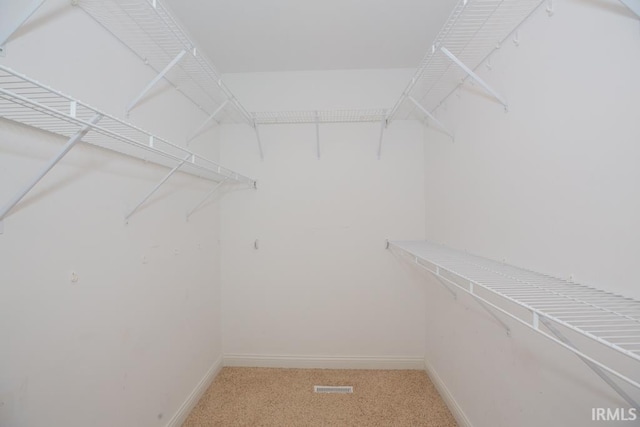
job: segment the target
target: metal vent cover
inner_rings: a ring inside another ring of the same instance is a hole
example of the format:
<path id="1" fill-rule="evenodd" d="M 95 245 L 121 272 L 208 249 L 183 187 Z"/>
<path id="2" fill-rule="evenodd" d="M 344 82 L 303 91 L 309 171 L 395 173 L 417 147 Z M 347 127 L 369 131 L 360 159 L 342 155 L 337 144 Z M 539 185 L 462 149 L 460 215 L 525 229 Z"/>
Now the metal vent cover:
<path id="1" fill-rule="evenodd" d="M 317 393 L 335 393 L 344 394 L 353 393 L 353 387 L 351 386 L 320 386 L 316 385 L 315 387 L 314 385 L 314 392 Z"/>

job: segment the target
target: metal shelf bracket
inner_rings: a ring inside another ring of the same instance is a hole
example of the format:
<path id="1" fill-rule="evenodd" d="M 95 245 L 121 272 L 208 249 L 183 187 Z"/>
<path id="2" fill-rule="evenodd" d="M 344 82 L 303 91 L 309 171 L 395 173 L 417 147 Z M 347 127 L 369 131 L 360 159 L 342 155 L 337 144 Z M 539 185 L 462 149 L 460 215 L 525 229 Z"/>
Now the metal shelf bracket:
<path id="1" fill-rule="evenodd" d="M 175 172 L 177 172 L 180 167 L 188 160 L 193 156 L 189 154 L 164 177 L 152 190 L 148 192 L 138 204 L 125 215 L 125 222 L 128 223 L 128 219 L 153 195 Z"/>
<path id="2" fill-rule="evenodd" d="M 505 99 L 502 97 L 494 90 L 482 79 L 472 70 L 468 67 L 447 49 L 442 45 L 439 50 L 446 55 L 449 59 L 457 65 L 470 77 L 477 83 L 487 92 L 491 95 L 504 106 L 506 111 L 508 109 L 508 105 Z"/>
<path id="3" fill-rule="evenodd" d="M 452 132 L 439 120 L 431 113 L 419 103 L 416 99 L 411 96 L 408 96 L 408 99 L 422 112 L 431 120 L 454 141 L 454 136 Z"/>
<path id="4" fill-rule="evenodd" d="M 446 278 L 441 275 L 441 271 L 439 267 L 435 267 L 435 272 L 421 264 L 418 256 L 413 256 L 412 259 L 415 264 L 433 275 L 433 276 L 442 286 L 446 290 L 452 295 L 455 300 L 459 299 L 455 288 L 461 289 L 470 295 L 474 301 L 490 315 L 498 324 L 504 328 L 507 336 L 511 337 L 511 329 L 491 308 L 484 303 L 480 297 L 475 294 L 474 289 L 473 282 L 469 282 L 469 289 L 465 289 L 459 285 Z M 391 246 L 391 242 L 387 241 L 386 248 L 388 250 Z"/>
<path id="5" fill-rule="evenodd" d="M 189 220 L 190 216 L 198 210 L 220 187 L 227 182 L 228 178 L 225 178 L 225 179 L 217 183 L 200 201 L 196 206 L 189 211 L 187 212 L 186 217 L 187 221 Z"/>
<path id="6" fill-rule="evenodd" d="M 449 286 L 441 276 L 440 277 L 439 271 L 435 273 L 431 272 L 432 271 L 426 270 L 432 273 L 435 278 L 442 286 L 445 289 L 452 295 L 455 300 L 459 299 L 458 298 L 457 292 Z M 420 265 L 418 258 L 416 258 L 415 261 L 416 264 Z"/>
<path id="7" fill-rule="evenodd" d="M 127 106 L 126 111 L 127 117 L 131 110 L 137 106 L 142 99 L 159 81 L 163 79 L 166 74 L 180 61 L 187 52 L 186 50 L 181 50 L 178 54 L 160 73 L 153 78 L 136 98 Z"/>
<path id="8" fill-rule="evenodd" d="M 0 222 L 2 222 L 7 215 L 38 183 L 47 173 L 57 165 L 59 161 L 63 159 L 66 155 L 91 129 L 92 125 L 96 124 L 103 117 L 99 114 L 96 114 L 87 125 L 70 138 L 60 152 L 53 158 L 49 162 L 32 180 L 32 181 L 16 194 L 0 211 Z M 0 228 L 0 234 L 2 231 Z"/>
<path id="9" fill-rule="evenodd" d="M 198 136 L 199 132 L 203 130 L 208 123 L 212 120 L 225 108 L 229 101 L 228 99 L 227 99 L 194 131 L 192 133 L 187 139 L 186 143 L 188 146 L 190 142 Z"/>
<path id="10" fill-rule="evenodd" d="M 263 160 L 264 160 L 264 154 L 260 135 L 259 128 L 258 124 L 254 122 L 254 128 L 256 135 L 259 151 L 260 159 Z"/>
<path id="11" fill-rule="evenodd" d="M 0 2 L 0 47 L 4 48 L 5 45 L 10 38 L 36 11 L 44 2 L 45 0 L 28 0 L 23 1 L 14 1 Z"/>
<path id="12" fill-rule="evenodd" d="M 511 330 L 509 326 L 500 318 L 497 315 L 491 308 L 482 302 L 482 300 L 474 297 L 473 300 L 490 315 L 491 315 L 494 320 L 505 329 L 505 332 L 508 337 L 511 337 Z"/>
<path id="13" fill-rule="evenodd" d="M 575 354 L 592 370 L 620 396 L 634 408 L 640 411 L 640 405 L 627 393 L 614 382 L 600 367 L 588 360 L 578 354 Z M 579 349 L 548 320 L 542 315 L 539 320 L 555 337 L 572 348 Z"/>
<path id="14" fill-rule="evenodd" d="M 384 135 L 384 131 L 387 125 L 387 120 L 385 116 L 380 122 L 380 127 L 379 144 L 378 146 L 377 157 L 379 161 L 381 158 L 383 139 Z"/>

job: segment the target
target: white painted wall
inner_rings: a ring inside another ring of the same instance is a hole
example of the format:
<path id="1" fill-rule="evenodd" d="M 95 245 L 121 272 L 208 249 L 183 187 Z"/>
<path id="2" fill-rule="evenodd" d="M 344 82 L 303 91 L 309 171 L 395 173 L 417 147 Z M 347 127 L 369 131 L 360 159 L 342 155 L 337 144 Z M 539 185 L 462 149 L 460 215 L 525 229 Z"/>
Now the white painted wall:
<path id="1" fill-rule="evenodd" d="M 456 141 L 452 144 L 439 134 L 429 131 L 425 136 L 426 237 L 457 248 L 560 277 L 574 276 L 574 280 L 639 299 L 640 295 L 636 272 L 640 253 L 640 167 L 640 125 L 638 118 L 640 59 L 640 25 L 637 18 L 615 0 L 591 1 L 567 0 L 554 2 L 555 14 L 549 18 L 542 8 L 519 30 L 520 47 L 508 42 L 491 56 L 492 71 L 481 65 L 479 74 L 509 101 L 510 111 L 506 114 L 500 105 L 476 94 L 478 87 L 469 86 L 450 98 L 437 116 L 455 131 Z M 515 328 L 513 337 L 509 339 L 491 319 L 466 298 L 457 303 L 431 279 L 427 309 L 427 359 L 475 426 L 589 426 L 592 406 L 616 407 L 624 405 L 576 357 L 547 344 L 524 329 Z"/>
<path id="2" fill-rule="evenodd" d="M 321 160 L 316 159 L 315 125 L 275 126 L 260 127 L 266 159 L 260 162 L 255 134 L 247 127 L 223 126 L 221 155 L 225 164 L 245 171 L 258 180 L 258 192 L 226 194 L 221 205 L 223 301 L 223 338 L 226 363 L 284 366 L 407 366 L 424 355 L 424 289 L 412 282 L 385 248 L 386 238 L 423 236 L 424 231 L 424 193 L 422 128 L 417 122 L 394 125 L 386 134 L 382 159 L 376 160 L 380 124 L 321 125 Z M 379 107 L 391 105 L 411 74 L 411 70 L 359 71 L 243 74 L 226 76 L 229 85 L 250 111 L 271 110 Z M 253 249 L 256 238 L 260 249 Z"/>
<path id="3" fill-rule="evenodd" d="M 186 176 L 175 176 L 125 225 L 123 219 L 126 208 L 134 205 L 166 174 L 167 169 L 85 145 L 76 147 L 6 219 L 0 241 L 0 425 L 10 427 L 55 426 L 166 426 L 206 373 L 221 357 L 219 257 L 219 219 L 216 205 L 211 203 L 185 222 L 185 211 L 197 203 L 212 184 Z M 125 106 L 154 75 L 142 62 L 84 13 L 64 0 L 49 0 L 7 45 L 7 55 L 1 63 L 120 117 Z M 64 139 L 7 121 L 0 121 L 0 205 L 4 203 L 62 147 Z M 164 87 L 131 114 L 132 122 L 179 143 L 205 117 L 177 93 Z M 217 157 L 217 134 L 210 131 L 192 145 L 206 156 Z M 69 282 L 72 270 L 78 273 L 79 283 Z"/>
<path id="4" fill-rule="evenodd" d="M 575 275 L 577 280 L 636 297 L 640 295 L 633 279 L 639 233 L 637 101 L 639 97 L 638 21 L 615 1 L 557 1 L 552 19 L 539 12 L 520 30 L 521 47 L 506 45 L 492 57 L 493 71 L 480 71 L 510 102 L 510 112 L 464 89 L 438 115 L 457 132 L 455 145 L 415 123 L 396 122 L 386 133 L 382 160 L 376 160 L 378 124 L 326 125 L 321 128 L 322 160 L 316 160 L 314 126 L 263 127 L 262 134 L 266 158 L 260 162 L 254 135 L 248 127 L 226 126 L 220 130 L 222 163 L 259 179 L 259 190 L 225 192 L 219 214 L 211 204 L 185 223 L 183 213 L 209 186 L 187 177 L 177 177 L 124 227 L 122 213 L 162 177 L 166 170 L 89 147 L 77 147 L 5 221 L 5 234 L 0 237 L 0 342 L 0 424 L 14 426 L 51 425 L 164 425 L 223 352 L 231 359 L 279 363 L 320 363 L 336 358 L 357 363 L 408 364 L 424 355 L 475 426 L 586 425 L 592 406 L 621 404 L 573 357 L 514 326 L 511 339 L 470 301 L 455 301 L 435 283 L 384 250 L 384 239 L 430 238 L 486 256 L 561 276 Z M 9 44 L 3 63 L 105 110 L 118 113 L 153 75 L 122 46 L 80 11 L 62 0 L 50 0 Z M 393 103 L 412 74 L 412 70 L 229 75 L 228 84 L 249 110 L 387 107 Z M 0 202 L 8 199 L 63 143 L 61 139 L 6 122 L 0 122 Z M 164 90 L 132 114 L 133 122 L 178 142 L 204 118 L 174 92 Z M 204 154 L 217 155 L 214 131 L 195 143 Z M 69 283 L 70 271 L 78 271 L 80 282 Z"/>

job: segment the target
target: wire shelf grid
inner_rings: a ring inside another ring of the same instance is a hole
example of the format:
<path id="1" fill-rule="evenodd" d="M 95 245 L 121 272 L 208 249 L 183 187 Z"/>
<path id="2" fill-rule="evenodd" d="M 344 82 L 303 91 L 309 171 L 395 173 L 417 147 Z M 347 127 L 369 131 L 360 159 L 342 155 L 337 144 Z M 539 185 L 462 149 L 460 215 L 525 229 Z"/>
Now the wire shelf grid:
<path id="1" fill-rule="evenodd" d="M 159 74 L 176 58 L 184 52 L 177 64 L 164 76 L 172 85 L 206 113 L 210 115 L 226 101 L 230 101 L 215 119 L 219 122 L 245 123 L 253 125 L 251 116 L 239 102 L 222 81 L 221 77 L 215 68 L 199 50 L 169 10 L 159 0 L 79 0 L 78 5 Z"/>
<path id="2" fill-rule="evenodd" d="M 395 241 L 389 245 L 412 257 L 422 266 L 438 276 L 446 274 L 448 279 L 464 289 L 474 292 L 480 289 L 511 302 L 540 317 L 559 324 L 631 358 L 640 362 L 640 301 L 581 284 L 534 272 L 459 251 L 426 241 Z"/>
<path id="3" fill-rule="evenodd" d="M 518 26 L 542 4 L 544 0 L 461 0 L 454 9 L 429 50 L 424 57 L 412 79 L 389 113 L 388 120 L 409 119 L 415 114 L 415 105 L 406 101 L 410 95 L 422 104 L 427 111 L 434 112 L 448 96 L 468 78 L 467 74 L 455 64 L 440 50 L 443 46 L 470 69 L 475 69 L 516 30 Z"/>
<path id="4" fill-rule="evenodd" d="M 39 83 L 4 66 L 0 66 L 0 117 L 69 138 L 75 135 L 84 127 L 90 130 L 82 139 L 84 142 L 164 166 L 173 167 L 182 163 L 180 171 L 212 181 L 225 181 L 253 185 L 254 181 L 201 156 L 117 118 L 102 112 L 73 98 Z M 91 122 L 96 116 L 101 118 L 96 124 Z"/>

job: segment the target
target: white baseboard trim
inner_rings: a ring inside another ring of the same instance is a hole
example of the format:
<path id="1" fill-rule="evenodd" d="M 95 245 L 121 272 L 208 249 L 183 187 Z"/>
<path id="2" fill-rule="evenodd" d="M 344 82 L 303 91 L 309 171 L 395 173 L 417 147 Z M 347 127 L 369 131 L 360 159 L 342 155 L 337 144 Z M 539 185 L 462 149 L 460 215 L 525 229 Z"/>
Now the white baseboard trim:
<path id="1" fill-rule="evenodd" d="M 240 354 L 224 354 L 224 366 L 239 367 L 295 368 L 339 369 L 373 369 L 396 370 L 424 370 L 424 359 L 420 357 L 398 357 L 342 356 L 310 356 L 288 355 L 262 355 Z"/>
<path id="2" fill-rule="evenodd" d="M 209 387 L 222 368 L 223 366 L 223 358 L 221 357 L 216 360 L 186 399 L 172 418 L 168 422 L 167 427 L 180 427 L 185 421 L 192 410 Z"/>
<path id="3" fill-rule="evenodd" d="M 460 427 L 472 427 L 471 423 L 462 409 L 438 374 L 425 357 L 424 362 L 424 368 L 449 409 Z"/>

